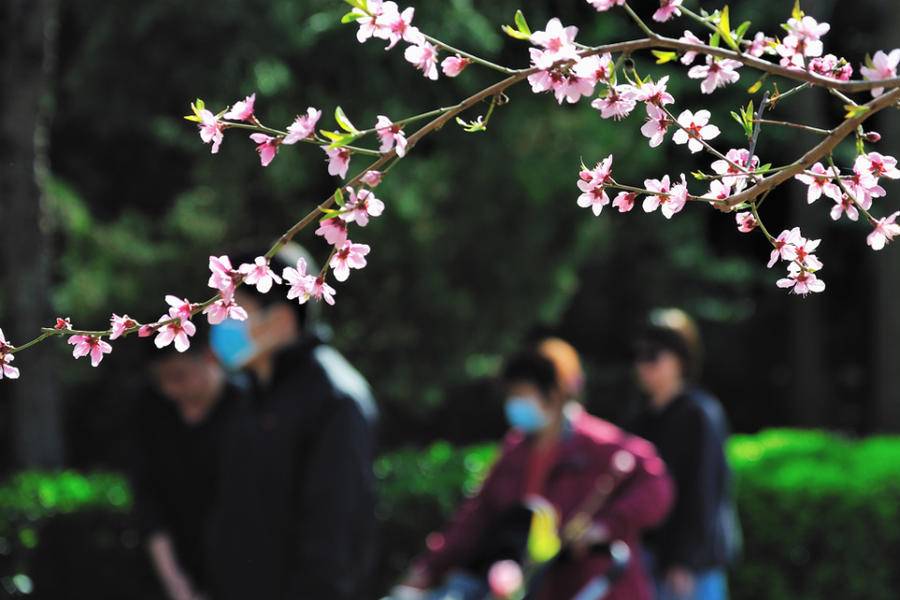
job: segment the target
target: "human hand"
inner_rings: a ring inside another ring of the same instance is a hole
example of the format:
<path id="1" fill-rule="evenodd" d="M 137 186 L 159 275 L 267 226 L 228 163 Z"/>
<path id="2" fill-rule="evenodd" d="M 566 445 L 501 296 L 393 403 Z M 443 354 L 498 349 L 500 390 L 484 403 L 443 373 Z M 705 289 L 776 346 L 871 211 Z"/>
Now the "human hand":
<path id="1" fill-rule="evenodd" d="M 693 593 L 695 583 L 693 575 L 691 571 L 683 567 L 675 566 L 667 570 L 665 577 L 665 581 L 667 586 L 677 598 L 689 598 Z"/>

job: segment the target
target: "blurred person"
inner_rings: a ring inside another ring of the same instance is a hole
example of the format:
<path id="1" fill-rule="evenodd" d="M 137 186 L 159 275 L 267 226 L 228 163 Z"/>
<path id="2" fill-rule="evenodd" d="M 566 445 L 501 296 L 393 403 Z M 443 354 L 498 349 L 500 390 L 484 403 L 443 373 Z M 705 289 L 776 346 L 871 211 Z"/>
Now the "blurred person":
<path id="1" fill-rule="evenodd" d="M 522 559 L 504 554 L 521 543 L 508 540 L 507 524 L 521 519 L 521 507 L 541 496 L 556 510 L 562 530 L 576 517 L 587 517 L 589 526 L 573 541 L 567 560 L 556 561 L 542 576 L 531 597 L 543 600 L 568 600 L 597 576 L 607 574 L 613 564 L 609 553 L 591 553 L 587 549 L 622 539 L 636 555 L 641 531 L 660 522 L 672 501 L 672 485 L 652 445 L 584 412 L 573 400 L 580 392 L 583 379 L 576 351 L 560 340 L 549 340 L 508 360 L 500 378 L 506 397 L 506 414 L 511 430 L 504 440 L 501 454 L 479 492 L 462 505 L 446 531 L 429 535 L 426 553 L 416 561 L 395 593 L 397 597 L 444 585 L 426 597 L 432 599 L 482 600 L 489 592 L 485 577 L 489 567 L 500 559 Z M 606 597 L 612 600 L 642 600 L 651 598 L 651 584 L 639 560 L 630 560 Z M 598 511 L 583 514 L 584 503 L 607 481 L 614 481 L 613 458 L 624 451 L 633 458 L 629 476 L 619 483 Z"/>
<path id="2" fill-rule="evenodd" d="M 377 411 L 367 382 L 336 350 L 324 344 L 316 334 L 313 311 L 318 307 L 286 299 L 286 289 L 274 289 L 263 295 L 247 284 L 237 290 L 235 299 L 249 313 L 246 321 L 227 321 L 212 328 L 211 347 L 226 367 L 243 372 L 248 378 L 248 401 L 241 404 L 239 414 L 229 422 L 223 447 L 223 471 L 219 481 L 218 500 L 212 515 L 207 558 L 213 600 L 262 599 L 359 600 L 371 559 L 374 525 L 373 428 Z M 297 244 L 288 244 L 270 263 L 276 274 L 304 257 L 313 273 L 317 268 Z M 253 263 L 253 256 L 239 257 L 235 264 Z"/>
<path id="3" fill-rule="evenodd" d="M 636 339 L 634 359 L 638 383 L 649 400 L 649 405 L 629 429 L 655 444 L 675 482 L 676 500 L 672 512 L 660 527 L 648 535 L 648 559 L 656 576 L 659 600 L 719 600 L 727 598 L 726 566 L 736 557 L 740 543 L 740 534 L 731 493 L 731 473 L 725 457 L 724 445 L 728 436 L 727 420 L 719 401 L 695 385 L 700 371 L 702 348 L 698 328 L 687 314 L 677 309 L 659 309 L 651 313 L 649 323 Z"/>
<path id="4" fill-rule="evenodd" d="M 132 473 L 137 518 L 153 566 L 168 597 L 172 600 L 193 600 L 201 597 L 208 584 L 208 575 L 204 567 L 204 541 L 207 535 L 208 517 L 215 501 L 223 431 L 240 393 L 239 389 L 228 381 L 224 371 L 210 351 L 203 326 L 198 322 L 200 326 L 191 346 L 185 353 L 178 353 L 170 346 L 161 350 L 153 349 L 148 368 L 152 386 L 138 406 L 136 429 L 136 453 Z"/>

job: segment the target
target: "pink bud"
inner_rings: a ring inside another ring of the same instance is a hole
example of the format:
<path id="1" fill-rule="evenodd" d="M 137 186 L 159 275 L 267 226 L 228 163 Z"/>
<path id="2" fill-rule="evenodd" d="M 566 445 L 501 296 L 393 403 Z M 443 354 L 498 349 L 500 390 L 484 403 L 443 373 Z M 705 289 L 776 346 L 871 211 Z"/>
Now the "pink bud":
<path id="1" fill-rule="evenodd" d="M 504 560 L 496 563 L 490 568 L 488 575 L 488 581 L 492 594 L 502 600 L 510 599 L 523 585 L 523 574 L 521 568 L 515 561 L 509 560 Z"/>
<path id="2" fill-rule="evenodd" d="M 382 172 L 375 170 L 369 170 L 361 177 L 361 182 L 373 188 L 377 186 L 381 183 L 383 175 Z"/>
<path id="3" fill-rule="evenodd" d="M 143 325 L 139 328 L 138 333 L 138 337 L 148 337 L 154 334 L 155 330 L 156 329 L 154 325 L 148 325 Z"/>
<path id="4" fill-rule="evenodd" d="M 870 132 L 865 132 L 864 136 L 866 141 L 870 143 L 876 143 L 880 141 L 881 137 L 880 133 L 873 131 L 868 131 Z"/>
<path id="5" fill-rule="evenodd" d="M 70 318 L 66 318 L 56 317 L 56 324 L 53 329 L 60 330 L 67 330 L 72 329 L 72 324 L 71 326 Z"/>

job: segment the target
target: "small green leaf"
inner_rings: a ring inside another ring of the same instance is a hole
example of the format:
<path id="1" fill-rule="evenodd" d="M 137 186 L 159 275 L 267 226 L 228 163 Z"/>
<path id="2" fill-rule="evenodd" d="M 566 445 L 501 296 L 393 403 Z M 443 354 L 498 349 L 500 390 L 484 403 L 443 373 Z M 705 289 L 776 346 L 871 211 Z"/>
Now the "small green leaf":
<path id="1" fill-rule="evenodd" d="M 515 14 L 514 20 L 517 26 L 519 31 L 524 34 L 531 35 L 531 31 L 528 25 L 524 15 L 521 10 L 517 10 Z"/>
<path id="2" fill-rule="evenodd" d="M 335 201 L 338 206 L 342 207 L 345 205 L 344 196 L 343 192 L 341 188 L 337 188 L 334 194 Z"/>
<path id="3" fill-rule="evenodd" d="M 196 122 L 202 122 L 202 119 L 196 115 L 187 115 L 183 118 L 189 121 Z"/>
<path id="4" fill-rule="evenodd" d="M 529 40 L 531 35 L 525 34 L 512 27 L 508 25 L 503 25 L 501 29 L 505 33 L 510 37 L 520 40 Z"/>
<path id="5" fill-rule="evenodd" d="M 858 117 L 864 114 L 870 110 L 869 106 L 863 105 L 848 105 L 843 106 L 847 111 L 845 118 L 848 119 L 853 119 Z"/>
<path id="6" fill-rule="evenodd" d="M 767 163 L 763 165 L 759 167 L 758 167 L 756 171 L 763 174 L 769 171 L 772 167 L 772 163 Z"/>
<path id="7" fill-rule="evenodd" d="M 734 50 L 739 51 L 739 47 L 733 37 L 730 28 L 729 8 L 727 5 L 722 9 L 717 28 L 726 44 Z"/>
<path id="8" fill-rule="evenodd" d="M 467 122 L 457 116 L 456 121 L 467 133 L 473 133 L 486 131 L 486 126 L 483 121 L 483 117 L 479 116 L 477 119 L 469 122 Z"/>
<path id="9" fill-rule="evenodd" d="M 745 21 L 736 29 L 735 34 L 739 41 L 743 40 L 746 33 L 751 25 L 751 21 Z"/>
<path id="10" fill-rule="evenodd" d="M 717 30 L 711 37 L 709 42 L 710 46 L 715 47 L 713 48 L 718 48 L 720 44 L 721 35 L 719 31 Z"/>
<path id="11" fill-rule="evenodd" d="M 703 172 L 699 171 L 694 171 L 690 173 L 696 180 L 703 181 L 707 179 L 707 177 Z"/>
<path id="12" fill-rule="evenodd" d="M 340 22 L 343 24 L 351 23 L 354 22 L 362 16 L 358 12 L 354 11 L 350 11 L 342 16 Z"/>
<path id="13" fill-rule="evenodd" d="M 340 211 L 332 209 L 322 208 L 320 206 L 319 210 L 323 213 L 324 217 L 320 218 L 320 222 L 336 217 L 340 215 Z"/>
<path id="14" fill-rule="evenodd" d="M 766 75 L 764 75 L 749 87 L 747 89 L 747 93 L 754 94 L 758 92 L 761 88 L 766 78 Z"/>
<path id="15" fill-rule="evenodd" d="M 346 116 L 344 112 L 340 106 L 336 107 L 334 115 L 335 119 L 339 126 L 347 132 L 355 134 L 359 132 L 358 131 Z"/>
<path id="16" fill-rule="evenodd" d="M 800 0 L 795 0 L 795 2 L 791 15 L 793 19 L 799 20 L 803 18 L 804 12 L 800 8 Z"/>
<path id="17" fill-rule="evenodd" d="M 736 122 L 742 126 L 744 125 L 744 123 L 743 116 L 733 111 L 729 112 L 733 118 Z"/>
<path id="18" fill-rule="evenodd" d="M 652 50 L 652 54 L 657 57 L 656 64 L 664 64 L 673 61 L 678 57 L 676 52 L 656 50 Z"/>
<path id="19" fill-rule="evenodd" d="M 351 6 L 351 7 L 360 9 L 364 11 L 368 12 L 367 4 L 367 0 L 345 0 L 345 3 Z"/>

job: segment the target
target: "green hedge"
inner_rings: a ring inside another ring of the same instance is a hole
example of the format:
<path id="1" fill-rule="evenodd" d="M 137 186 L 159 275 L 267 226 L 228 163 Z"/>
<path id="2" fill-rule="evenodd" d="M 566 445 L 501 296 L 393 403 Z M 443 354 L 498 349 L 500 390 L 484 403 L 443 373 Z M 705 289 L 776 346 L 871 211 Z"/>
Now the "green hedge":
<path id="1" fill-rule="evenodd" d="M 759 434 L 733 436 L 727 451 L 736 476 L 736 488 L 745 542 L 744 556 L 731 575 L 732 597 L 738 600 L 854 599 L 877 600 L 898 598 L 900 571 L 895 567 L 900 550 L 900 437 L 878 437 L 855 441 L 818 431 L 770 430 Z M 381 529 L 378 578 L 373 584 L 373 596 L 395 579 L 418 550 L 426 533 L 441 524 L 465 494 L 476 490 L 496 456 L 495 444 L 459 449 L 439 442 L 424 451 L 404 450 L 380 457 L 375 466 L 380 488 L 378 512 Z M 29 558 L 40 556 L 38 538 L 44 523 L 61 519 L 75 519 L 85 512 L 95 515 L 99 509 L 119 515 L 130 507 L 130 493 L 124 480 L 115 474 L 80 475 L 66 472 L 58 474 L 22 473 L 0 486 L 0 535 L 3 546 L 19 557 L 20 572 L 29 573 Z"/>

